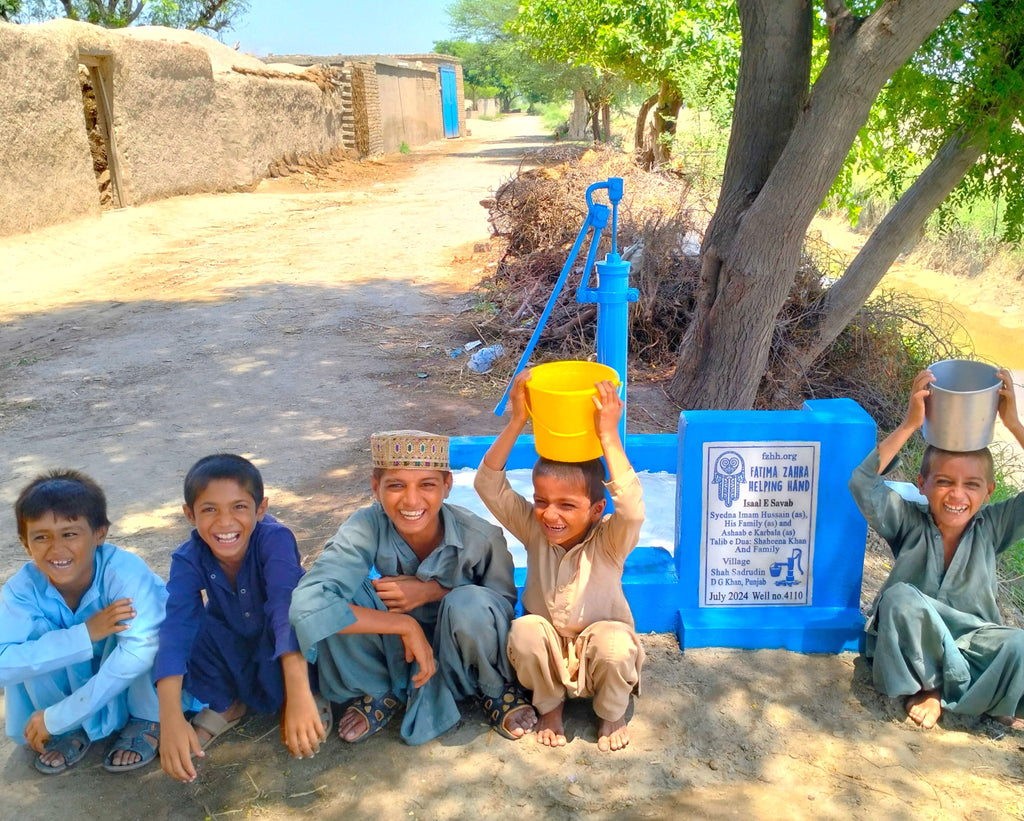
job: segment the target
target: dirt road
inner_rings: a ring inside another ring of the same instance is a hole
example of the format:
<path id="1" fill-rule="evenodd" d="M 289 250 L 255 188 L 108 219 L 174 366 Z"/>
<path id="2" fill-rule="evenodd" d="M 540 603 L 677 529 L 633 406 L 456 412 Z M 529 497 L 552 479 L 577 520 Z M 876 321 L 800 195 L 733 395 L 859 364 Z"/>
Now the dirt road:
<path id="1" fill-rule="evenodd" d="M 511 118 L 495 123 L 473 122 L 473 138 L 430 146 L 407 158 L 356 171 L 336 186 L 300 178 L 264 185 L 257 193 L 179 198 L 0 241 L 0 443 L 7 467 L 0 479 L 3 581 L 25 560 L 9 509 L 18 489 L 39 470 L 60 464 L 83 468 L 105 485 L 114 522 L 111 540 L 136 551 L 165 575 L 170 551 L 188 532 L 180 511 L 180 478 L 195 458 L 218 449 L 251 454 L 266 475 L 272 512 L 296 530 L 304 555 L 313 554 L 347 514 L 367 501 L 368 434 L 375 428 L 415 426 L 462 434 L 495 433 L 494 386 L 461 371 L 446 355 L 465 327 L 453 319 L 473 303 L 465 293 L 487 263 L 472 243 L 487 240 L 486 214 L 478 205 L 539 140 L 534 120 Z M 894 818 L 1003 817 L 1024 814 L 1020 737 L 997 735 L 987 722 L 950 722 L 927 734 L 907 724 L 899 708 L 873 694 L 855 657 L 707 650 L 680 654 L 673 636 L 649 636 L 643 695 L 636 703 L 632 744 L 624 754 L 599 755 L 586 705 L 573 705 L 568 714 L 569 746 L 555 751 L 494 736 L 470 704 L 459 727 L 423 747 L 406 747 L 392 726 L 363 746 L 344 745 L 334 737 L 314 760 L 293 761 L 279 745 L 274 717 L 254 717 L 211 749 L 195 785 L 174 784 L 156 768 L 113 777 L 100 769 L 104 744 L 64 777 L 46 778 L 32 770 L 28 752 L 0 741 L 0 817 L 148 819 L 243 818 L 652 818 L 681 817 Z"/>

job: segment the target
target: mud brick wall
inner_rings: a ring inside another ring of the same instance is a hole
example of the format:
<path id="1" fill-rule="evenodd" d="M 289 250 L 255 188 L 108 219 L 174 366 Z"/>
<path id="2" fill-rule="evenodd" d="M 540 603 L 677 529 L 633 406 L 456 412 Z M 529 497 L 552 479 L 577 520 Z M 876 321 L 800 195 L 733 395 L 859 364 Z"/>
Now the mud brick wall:
<path id="1" fill-rule="evenodd" d="M 439 81 L 436 70 L 431 67 L 418 67 L 403 60 L 377 59 L 375 67 L 380 94 L 381 128 L 385 153 L 398 152 L 403 142 L 410 146 L 420 145 L 444 138 Z"/>
<path id="2" fill-rule="evenodd" d="M 374 64 L 370 62 L 354 62 L 351 69 L 354 130 L 355 147 L 360 156 L 372 156 L 384 153 L 384 143 L 382 131 L 379 87 Z"/>
<path id="3" fill-rule="evenodd" d="M 345 135 L 343 82 L 329 72 L 288 67 L 272 71 L 263 62 L 198 33 L 158 27 L 133 27 L 117 31 L 70 20 L 55 20 L 39 25 L 0 24 L 0 137 L 5 155 L 0 167 L 0 235 L 17 233 L 99 212 L 100 192 L 88 136 L 79 63 L 91 59 L 101 59 L 111 106 L 115 148 L 107 159 L 119 172 L 121 201 L 128 206 L 173 195 L 246 188 L 266 174 L 269 164 L 283 155 L 328 155 L 342 147 Z"/>
<path id="4" fill-rule="evenodd" d="M 466 133 L 464 102 L 464 82 L 461 62 L 455 57 L 435 53 L 400 55 L 310 55 L 304 54 L 272 55 L 265 58 L 267 63 L 300 66 L 324 65 L 343 68 L 351 73 L 350 83 L 352 122 L 350 130 L 356 152 L 362 156 L 398 151 L 403 141 L 412 147 L 443 137 L 443 120 L 440 104 L 440 65 L 449 65 L 455 68 L 460 137 Z"/>
<path id="5" fill-rule="evenodd" d="M 440 83 L 439 68 L 443 65 L 451 66 L 455 68 L 457 102 L 459 117 L 459 136 L 466 136 L 466 122 L 463 68 L 461 62 L 458 58 L 447 55 L 435 53 L 427 54 L 399 55 L 395 59 L 432 68 L 437 79 L 438 94 L 440 94 Z"/>

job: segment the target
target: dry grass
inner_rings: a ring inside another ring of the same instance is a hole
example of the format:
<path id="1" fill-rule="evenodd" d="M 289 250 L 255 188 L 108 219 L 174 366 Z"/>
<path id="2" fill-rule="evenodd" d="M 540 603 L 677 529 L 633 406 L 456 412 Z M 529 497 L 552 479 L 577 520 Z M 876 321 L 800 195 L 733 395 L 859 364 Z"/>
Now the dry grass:
<path id="1" fill-rule="evenodd" d="M 586 216 L 584 192 L 589 185 L 615 175 L 624 178 L 626 195 L 620 208 L 617 239 L 620 253 L 632 263 L 631 283 L 641 294 L 631 313 L 631 379 L 660 379 L 672 374 L 678 347 L 692 312 L 700 268 L 699 258 L 694 252 L 710 216 L 710 199 L 676 176 L 642 171 L 629 157 L 612 149 L 563 148 L 543 168 L 518 173 L 484 203 L 489 207 L 493 232 L 507 244 L 494 274 L 482 283 L 481 301 L 494 309 L 477 327 L 491 339 L 500 339 L 511 355 L 503 366 L 510 370 L 531 337 Z M 815 365 L 796 380 L 778 366 L 802 346 L 816 325 L 816 302 L 844 269 L 845 261 L 818 236 L 809 237 L 789 296 L 778 317 L 767 371 L 760 385 L 755 408 L 798 408 L 806 398 L 854 397 L 884 428 L 892 428 L 902 417 L 907 387 L 917 371 L 936 360 L 965 355 L 950 342 L 957 321 L 939 304 L 890 293 L 872 299 Z M 534 354 L 535 362 L 551 358 L 589 358 L 594 348 L 596 306 L 576 303 L 575 292 L 583 275 L 584 247 L 553 309 Z M 611 248 L 607 236 L 598 251 L 598 260 Z"/>

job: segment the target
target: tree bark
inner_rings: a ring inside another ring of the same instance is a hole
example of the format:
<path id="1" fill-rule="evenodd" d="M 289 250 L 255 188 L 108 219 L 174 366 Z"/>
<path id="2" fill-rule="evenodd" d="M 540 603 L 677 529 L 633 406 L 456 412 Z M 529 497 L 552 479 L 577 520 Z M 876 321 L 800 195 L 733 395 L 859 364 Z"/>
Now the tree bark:
<path id="1" fill-rule="evenodd" d="M 944 143 L 923 172 L 903 194 L 875 229 L 839 280 L 823 295 L 814 309 L 818 314 L 818 323 L 809 342 L 787 359 L 782 367 L 794 375 L 802 375 L 825 351 L 852 320 L 898 256 L 914 237 L 919 236 L 928 218 L 948 196 L 988 147 L 993 121 L 1004 127 L 1012 122 L 1024 104 L 1024 91 L 1002 100 L 1000 107 L 972 127 L 962 124 Z"/>
<path id="2" fill-rule="evenodd" d="M 589 109 L 589 120 L 591 124 L 594 142 L 599 142 L 601 138 L 600 121 L 600 103 L 596 96 L 586 91 L 584 93 Z"/>
<path id="3" fill-rule="evenodd" d="M 660 84 L 658 98 L 658 104 L 653 116 L 651 140 L 655 164 L 665 164 L 672 157 L 672 149 L 671 138 L 676 132 L 676 126 L 679 110 L 683 102 L 681 94 L 676 86 L 668 78 L 663 78 Z"/>
<path id="4" fill-rule="evenodd" d="M 755 390 L 762 374 L 754 374 L 738 345 L 731 349 L 712 346 L 712 333 L 721 322 L 741 323 L 752 320 L 736 311 L 758 310 L 732 304 L 747 288 L 748 275 L 729 260 L 742 215 L 753 204 L 791 133 L 807 96 L 810 75 L 812 36 L 811 10 L 798 0 L 776 3 L 766 0 L 738 0 L 743 41 L 732 127 L 718 204 L 702 245 L 702 266 L 696 295 L 694 314 L 681 343 L 677 365 L 668 393 L 687 408 L 749 407 L 754 394 L 734 400 L 727 398 L 733 387 L 753 380 Z"/>
<path id="5" fill-rule="evenodd" d="M 610 105 L 607 101 L 603 101 L 601 105 L 601 113 L 602 141 L 608 144 L 611 140 L 611 128 L 610 124 L 611 120 Z"/>
<path id="6" fill-rule="evenodd" d="M 659 95 L 656 93 L 647 98 L 641 105 L 637 115 L 634 131 L 634 153 L 637 164 L 645 170 L 651 170 L 654 165 L 654 155 L 653 148 L 647 138 L 647 121 L 651 110 L 658 101 Z"/>
<path id="7" fill-rule="evenodd" d="M 867 19 L 853 18 L 838 1 L 829 2 L 831 38 L 828 59 L 809 96 L 806 92 L 810 54 L 811 5 L 803 0 L 738 0 L 743 38 L 735 114 L 721 196 L 702 248 L 702 267 L 694 315 L 681 344 L 676 372 L 668 392 L 686 408 L 751 408 L 766 365 L 775 319 L 793 282 L 806 229 L 838 173 L 884 82 L 906 61 L 943 19 L 958 8 L 961 0 L 887 0 Z M 774 99 L 779 107 L 774 112 L 768 102 Z"/>
<path id="8" fill-rule="evenodd" d="M 589 119 L 588 110 L 588 104 L 585 92 L 581 89 L 577 89 L 574 93 L 573 108 L 569 120 L 567 139 L 572 140 L 585 140 L 587 125 Z"/>

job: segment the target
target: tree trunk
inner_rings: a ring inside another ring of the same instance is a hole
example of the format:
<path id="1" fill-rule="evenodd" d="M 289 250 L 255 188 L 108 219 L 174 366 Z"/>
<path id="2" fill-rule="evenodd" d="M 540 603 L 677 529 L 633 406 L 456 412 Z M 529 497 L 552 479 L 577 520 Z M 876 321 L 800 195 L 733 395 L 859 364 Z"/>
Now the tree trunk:
<path id="1" fill-rule="evenodd" d="M 671 138 L 676 132 L 676 123 L 679 111 L 683 101 L 680 93 L 676 86 L 668 78 L 663 78 L 660 83 L 657 106 L 653 117 L 651 135 L 651 144 L 655 164 L 664 164 L 671 158 L 672 150 Z"/>
<path id="2" fill-rule="evenodd" d="M 713 345 L 712 335 L 720 324 L 732 324 L 732 337 L 757 315 L 758 306 L 731 306 L 747 289 L 748 274 L 729 259 L 733 247 L 743 248 L 736 241 L 740 218 L 756 199 L 788 139 L 806 99 L 810 73 L 812 38 L 810 8 L 800 8 L 799 0 L 789 0 L 786 4 L 740 0 L 739 7 L 743 42 L 733 120 L 719 201 L 702 245 L 702 263 L 693 316 L 682 341 L 675 373 L 668 393 L 686 408 L 749 407 L 755 393 L 747 391 L 733 399 L 737 387 L 752 382 L 755 392 L 762 374 L 757 363 L 750 362 L 743 346 L 734 341 L 729 347 Z M 762 342 L 751 340 L 750 348 Z"/>
<path id="3" fill-rule="evenodd" d="M 596 96 L 586 91 L 584 93 L 588 105 L 589 113 L 589 118 L 593 135 L 593 139 L 596 143 L 600 141 L 600 103 Z"/>
<path id="4" fill-rule="evenodd" d="M 610 123 L 611 119 L 610 108 L 610 104 L 606 101 L 601 103 L 601 121 L 603 142 L 608 144 L 611 140 L 611 133 Z"/>
<path id="5" fill-rule="evenodd" d="M 581 89 L 577 89 L 574 93 L 573 108 L 569 120 L 567 139 L 572 140 L 584 140 L 586 137 L 586 131 L 588 120 L 588 105 L 585 92 Z"/>
<path id="6" fill-rule="evenodd" d="M 640 167 L 646 170 L 651 170 L 654 165 L 654 154 L 653 147 L 647 137 L 647 122 L 650 111 L 658 101 L 659 94 L 655 93 L 648 98 L 641 104 L 636 120 L 634 131 L 634 152 L 635 160 Z"/>
<path id="7" fill-rule="evenodd" d="M 1003 99 L 1000 111 L 991 111 L 990 116 L 971 128 L 962 125 L 949 137 L 923 172 L 903 194 L 874 231 L 841 277 L 821 298 L 815 309 L 819 315 L 818 325 L 810 342 L 787 359 L 783 367 L 795 375 L 802 375 L 832 343 L 855 316 L 898 256 L 914 237 L 919 235 L 929 217 L 947 197 L 987 148 L 993 120 L 1003 126 L 1011 123 L 1024 104 L 1024 91 Z"/>
<path id="8" fill-rule="evenodd" d="M 694 315 L 681 344 L 676 372 L 668 392 L 686 408 L 751 408 L 766 365 L 775 320 L 795 277 L 803 238 L 812 219 L 838 173 L 883 84 L 958 5 L 960 0 L 887 0 L 865 21 L 850 16 L 841 0 L 827 0 L 831 33 L 829 57 L 809 96 L 806 92 L 810 63 L 812 6 L 802 0 L 738 0 L 743 38 L 733 129 L 720 199 L 702 247 L 703 259 Z"/>

